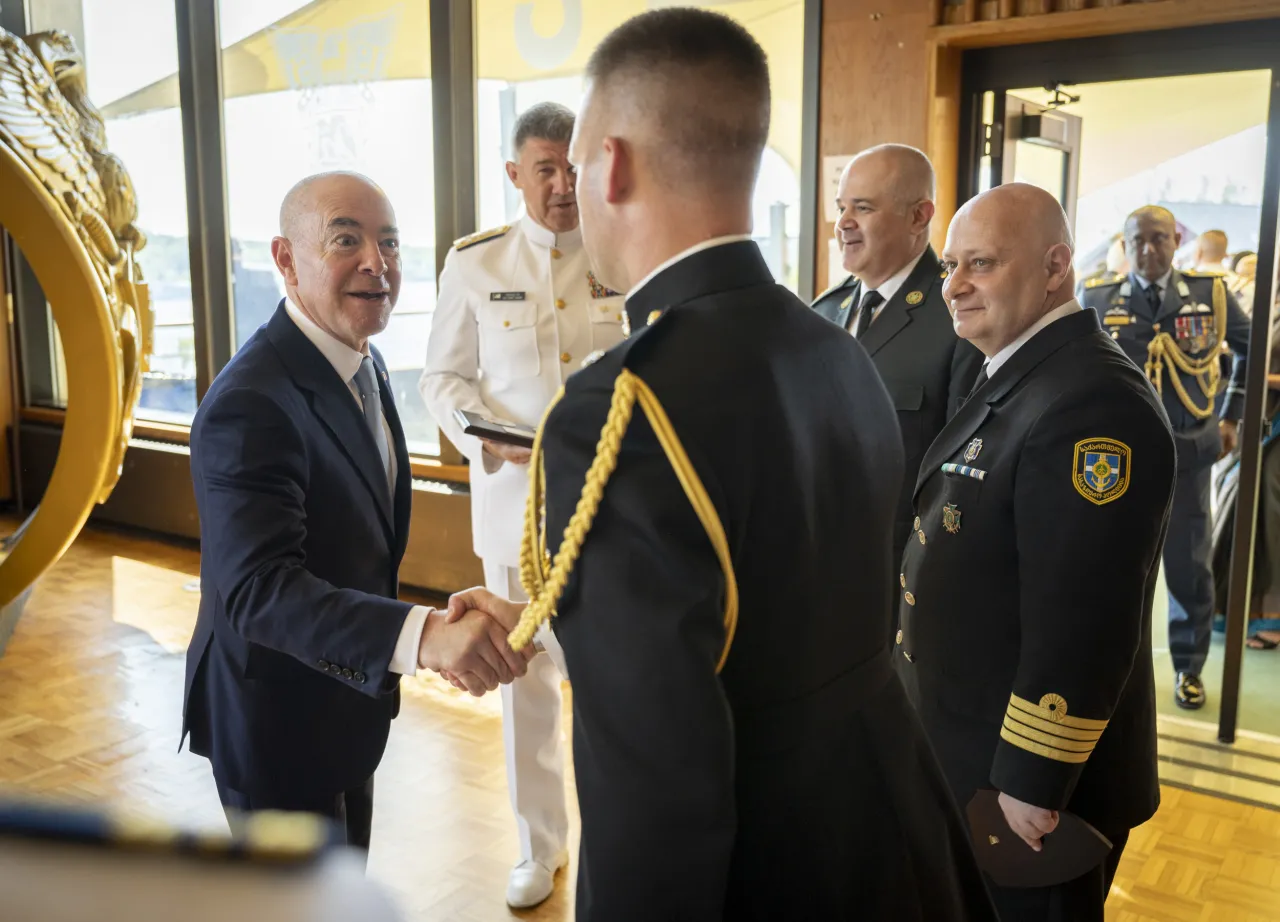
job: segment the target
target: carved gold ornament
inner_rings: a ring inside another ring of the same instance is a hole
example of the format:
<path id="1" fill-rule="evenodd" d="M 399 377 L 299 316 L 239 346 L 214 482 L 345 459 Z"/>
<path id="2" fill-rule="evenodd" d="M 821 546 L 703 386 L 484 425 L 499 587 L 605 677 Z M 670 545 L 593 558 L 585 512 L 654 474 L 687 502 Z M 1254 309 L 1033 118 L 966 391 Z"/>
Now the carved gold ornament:
<path id="1" fill-rule="evenodd" d="M 107 148 L 104 121 L 87 96 L 83 58 L 71 37 L 63 31 L 40 32 L 22 39 L 0 28 L 0 224 L 9 232 L 30 263 L 50 304 L 66 356 L 68 400 L 60 452 L 43 501 L 8 556 L 0 560 L 0 607 L 9 603 L 35 582 L 75 540 L 94 505 L 108 499 L 119 477 L 151 348 L 153 324 L 149 296 L 136 257 L 146 240 L 136 225 L 137 202 L 127 169 Z"/>

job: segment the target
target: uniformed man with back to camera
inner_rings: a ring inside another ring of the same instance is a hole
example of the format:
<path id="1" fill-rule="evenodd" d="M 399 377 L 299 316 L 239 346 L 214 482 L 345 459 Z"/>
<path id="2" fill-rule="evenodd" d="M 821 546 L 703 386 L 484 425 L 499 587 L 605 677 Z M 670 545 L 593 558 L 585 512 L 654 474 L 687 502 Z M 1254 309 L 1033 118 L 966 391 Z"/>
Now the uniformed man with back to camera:
<path id="1" fill-rule="evenodd" d="M 741 23 L 704 9 L 670 8 L 640 13 L 606 37 L 585 67 L 585 93 L 572 146 L 586 246 L 602 281 L 624 291 L 632 335 L 570 378 L 539 432 L 523 543 L 522 572 L 534 601 L 519 607 L 480 588 L 451 599 L 522 620 L 511 641 L 521 649 L 542 623 L 554 623 L 574 685 L 573 752 L 582 827 L 575 908 L 579 922 L 839 920 L 978 922 L 995 918 L 962 818 L 892 665 L 892 530 L 904 463 L 893 406 L 865 350 L 777 283 L 750 233 L 752 192 L 769 135 L 771 94 L 766 54 Z"/>
<path id="2" fill-rule="evenodd" d="M 529 483 L 529 450 L 465 435 L 453 415 L 457 409 L 534 427 L 566 378 L 592 353 L 608 348 L 623 339 L 623 298 L 596 281 L 582 245 L 575 194 L 575 173 L 567 158 L 575 116 L 566 107 L 544 102 L 523 112 L 514 127 L 513 160 L 505 165 L 508 178 L 522 193 L 526 212 L 516 224 L 478 233 L 457 242 L 445 261 L 420 388 L 425 403 L 447 437 L 470 461 L 473 547 L 483 562 L 487 589 L 505 598 L 524 600 L 519 573 L 520 530 Z M 507 899 L 511 907 L 528 907 L 544 901 L 553 890 L 555 872 L 567 863 L 568 814 L 566 809 L 560 687 L 564 669 L 554 635 L 544 630 L 538 639 L 549 655 L 534 658 L 525 677 L 502 688 L 503 718 L 509 789 L 520 835 L 521 859 L 511 871 Z"/>
<path id="3" fill-rule="evenodd" d="M 1123 229 L 1132 272 L 1086 283 L 1078 293 L 1083 306 L 1094 309 L 1112 338 L 1147 375 L 1161 397 L 1175 434 L 1178 467 L 1174 503 L 1163 559 L 1168 592 L 1168 643 L 1175 677 L 1175 702 L 1183 709 L 1201 709 L 1206 699 L 1201 674 L 1209 652 L 1214 602 L 1210 502 L 1211 476 L 1214 463 L 1236 447 L 1238 422 L 1243 413 L 1249 321 L 1220 275 L 1173 269 L 1173 257 L 1182 240 L 1173 214 L 1159 206 L 1146 206 L 1130 214 Z M 1228 386 L 1221 388 L 1224 342 L 1234 354 Z"/>

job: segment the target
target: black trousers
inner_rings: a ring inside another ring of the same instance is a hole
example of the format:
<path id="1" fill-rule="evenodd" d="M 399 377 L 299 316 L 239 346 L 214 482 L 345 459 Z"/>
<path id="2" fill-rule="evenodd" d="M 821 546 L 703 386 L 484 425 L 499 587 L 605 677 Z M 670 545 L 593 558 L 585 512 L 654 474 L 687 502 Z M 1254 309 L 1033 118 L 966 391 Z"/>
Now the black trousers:
<path id="1" fill-rule="evenodd" d="M 331 819 L 345 836 L 345 843 L 367 853 L 370 846 L 374 783 L 372 775 L 364 784 L 357 788 L 329 796 L 305 796 L 255 797 L 229 787 L 215 777 L 219 797 L 230 824 L 235 825 L 236 814 L 264 810 L 292 811 L 314 813 Z"/>
<path id="2" fill-rule="evenodd" d="M 1028 889 L 1003 888 L 987 882 L 1001 922 L 1104 922 L 1104 905 L 1129 835 L 1127 830 L 1118 835 L 1108 834 L 1107 838 L 1114 844 L 1112 850 L 1101 864 L 1077 879 L 1053 887 Z"/>
<path id="3" fill-rule="evenodd" d="M 1174 671 L 1200 674 L 1203 670 L 1210 650 L 1214 595 L 1210 503 L 1212 463 L 1208 465 L 1179 467 L 1163 557 L 1168 595 L 1168 640 Z"/>

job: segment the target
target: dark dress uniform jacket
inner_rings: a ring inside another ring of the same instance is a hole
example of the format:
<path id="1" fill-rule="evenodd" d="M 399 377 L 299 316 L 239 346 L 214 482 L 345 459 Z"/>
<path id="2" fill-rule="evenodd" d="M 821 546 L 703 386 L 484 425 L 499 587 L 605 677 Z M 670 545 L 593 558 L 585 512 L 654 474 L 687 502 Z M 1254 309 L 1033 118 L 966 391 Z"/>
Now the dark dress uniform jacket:
<path id="1" fill-rule="evenodd" d="M 894 523 L 894 550 L 899 557 L 912 528 L 912 491 L 925 452 L 969 390 L 984 360 L 979 350 L 955 335 L 952 319 L 942 295 L 941 265 L 933 249 L 929 246 L 906 281 L 882 309 L 859 342 L 873 360 L 896 411 L 905 452 L 905 474 Z M 852 277 L 820 297 L 812 305 L 819 314 L 847 330 L 863 294 L 863 285 Z"/>
<path id="2" fill-rule="evenodd" d="M 376 447 L 347 384 L 289 317 L 282 302 L 270 320 L 244 345 L 213 382 L 194 419 L 191 440 L 191 465 L 201 530 L 201 603 L 186 665 L 183 735 L 190 731 L 192 751 L 210 758 L 218 782 L 283 808 L 357 788 L 371 777 L 382 756 L 399 700 L 398 675 L 387 669 L 411 605 L 397 600 L 398 569 L 408 535 L 411 481 L 407 449 L 379 353 L 371 347 L 397 463 L 397 481 L 392 494 Z"/>
<path id="3" fill-rule="evenodd" d="M 1158 802 L 1150 615 L 1174 479 L 1174 446 L 1167 417 L 1144 377 L 1100 329 L 1096 313 L 1086 310 L 1058 319 L 1032 337 L 963 406 L 929 450 L 916 488 L 918 530 L 903 556 L 901 623 L 895 662 L 961 804 L 981 788 L 995 788 L 1029 804 L 1076 813 L 1105 833 L 1123 833 L 1154 815 Z"/>
<path id="4" fill-rule="evenodd" d="M 1203 342 L 1213 343 L 1213 287 L 1216 276 L 1173 271 L 1158 312 L 1153 312 L 1139 281 L 1133 274 L 1085 283 L 1081 290 L 1080 304 L 1097 312 L 1106 331 L 1142 370 L 1148 359 L 1148 345 L 1158 331 L 1168 331 L 1193 359 L 1208 353 Z M 1225 341 L 1233 354 L 1228 385 L 1218 413 L 1199 420 L 1186 409 L 1169 378 L 1172 373 L 1178 375 L 1183 387 L 1199 407 L 1209 402 L 1195 379 L 1165 361 L 1161 387 L 1163 403 L 1178 441 L 1181 468 L 1213 465 L 1222 450 L 1218 419 L 1239 420 L 1243 414 L 1250 321 L 1228 290 Z M 1187 287 L 1185 296 L 1178 290 L 1183 283 Z"/>
<path id="5" fill-rule="evenodd" d="M 726 243 L 689 256 L 658 274 L 627 301 L 634 335 L 573 376 L 544 425 L 547 535 L 562 536 L 580 496 L 623 367 L 645 381 L 661 403 L 724 529 L 740 603 L 727 662 L 717 671 L 729 634 L 725 621 L 728 581 L 711 542 L 641 406 L 636 405 L 599 508 L 553 621 L 574 685 L 573 749 L 582 823 L 577 912 L 581 922 L 644 920 L 949 920 L 994 918 L 961 818 L 891 664 L 891 522 L 903 464 L 892 407 L 869 360 L 851 339 L 775 283 L 755 243 Z"/>

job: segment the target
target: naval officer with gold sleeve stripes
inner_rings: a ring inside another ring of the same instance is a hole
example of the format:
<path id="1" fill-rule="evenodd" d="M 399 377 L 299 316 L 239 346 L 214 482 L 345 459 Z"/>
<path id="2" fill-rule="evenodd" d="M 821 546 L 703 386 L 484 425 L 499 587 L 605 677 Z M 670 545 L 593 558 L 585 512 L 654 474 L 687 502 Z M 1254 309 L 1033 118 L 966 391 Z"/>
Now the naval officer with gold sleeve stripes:
<path id="1" fill-rule="evenodd" d="M 528 450 L 464 435 L 453 414 L 457 408 L 534 427 L 565 380 L 594 352 L 609 348 L 622 339 L 623 298 L 596 281 L 582 245 L 575 194 L 575 176 L 566 154 L 575 116 L 565 107 L 545 102 L 526 110 L 516 121 L 513 143 L 515 161 L 506 165 L 509 178 L 522 192 L 526 213 L 516 225 L 482 232 L 457 242 L 445 260 L 420 389 L 424 401 L 446 436 L 470 461 L 473 549 L 483 562 L 487 588 L 508 599 L 524 599 L 518 573 L 520 525 L 529 483 Z M 552 636 L 546 635 L 548 655 L 534 658 L 526 675 L 502 689 L 508 782 L 521 845 L 521 858 L 510 874 L 507 901 L 517 909 L 535 905 L 552 893 L 554 874 L 567 860 L 568 819 L 563 771 L 559 653 Z"/>
<path id="2" fill-rule="evenodd" d="M 1174 442 L 1167 416 L 1148 381 L 1073 296 L 1071 233 L 1061 207 L 1047 192 L 1011 183 L 968 202 L 952 222 L 942 260 L 948 275 L 943 291 L 957 331 L 989 357 L 974 390 L 925 455 L 915 490 L 915 538 L 904 552 L 895 662 L 962 808 L 981 789 L 995 789 L 1012 831 L 1038 850 L 1065 810 L 1088 821 L 1113 843 L 1109 856 L 1086 875 L 1055 887 L 1016 889 L 990 885 L 1004 922 L 1103 922 L 1103 904 L 1129 831 L 1152 816 L 1158 804 L 1154 695 L 1150 639 L 1152 602 L 1175 478 Z"/>

